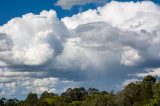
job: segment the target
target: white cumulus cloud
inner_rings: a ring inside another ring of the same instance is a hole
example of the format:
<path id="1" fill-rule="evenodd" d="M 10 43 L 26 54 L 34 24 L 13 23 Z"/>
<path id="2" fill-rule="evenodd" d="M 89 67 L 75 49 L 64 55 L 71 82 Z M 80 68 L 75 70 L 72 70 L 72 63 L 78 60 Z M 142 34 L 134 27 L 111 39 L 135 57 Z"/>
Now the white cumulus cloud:
<path id="1" fill-rule="evenodd" d="M 0 59 L 0 60 L 4 60 L 9 62 L 9 64 L 13 64 L 34 65 L 38 65 L 43 64 L 55 58 L 55 55 L 57 55 L 61 52 L 63 48 L 63 44 L 65 41 L 65 37 L 67 37 L 68 33 L 67 29 L 62 22 L 57 19 L 55 11 L 51 10 L 52 11 L 42 11 L 39 15 L 35 15 L 30 13 L 22 16 L 22 18 L 15 18 L 10 21 L 6 24 L 1 27 L 0 30 L 1 32 L 6 33 L 6 37 L 4 34 L 0 36 L 4 39 L 1 39 L 0 45 L 4 46 L 0 46 L 1 52 L 3 56 Z M 9 43 L 14 43 L 12 44 Z M 6 53 L 3 52 L 8 52 Z"/>

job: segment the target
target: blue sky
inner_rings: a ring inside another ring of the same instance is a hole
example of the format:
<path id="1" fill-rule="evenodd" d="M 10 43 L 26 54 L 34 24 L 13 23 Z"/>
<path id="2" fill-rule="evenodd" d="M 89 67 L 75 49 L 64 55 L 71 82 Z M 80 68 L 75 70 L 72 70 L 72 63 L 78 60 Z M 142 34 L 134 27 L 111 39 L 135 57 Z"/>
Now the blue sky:
<path id="1" fill-rule="evenodd" d="M 58 1 L 56 0 L 1 0 L 0 3 L 0 25 L 2 25 L 9 21 L 11 19 L 15 17 L 18 17 L 24 15 L 22 14 L 31 13 L 29 12 L 37 14 L 41 12 L 43 10 L 48 10 L 52 9 L 56 11 L 59 18 L 61 18 L 67 16 L 71 16 L 79 12 L 79 8 L 81 7 L 83 11 L 87 10 L 88 9 L 92 9 L 97 7 L 98 5 L 94 3 L 92 3 L 80 6 L 74 6 L 74 8 L 67 10 L 62 9 L 60 6 L 55 6 L 54 4 Z M 157 3 L 159 3 L 160 1 L 158 0 L 151 0 Z M 133 1 L 131 0 L 118 0 L 120 1 L 124 1 L 122 2 L 129 1 Z M 135 1 L 143 1 L 141 0 L 132 0 Z"/>
<path id="2" fill-rule="evenodd" d="M 159 49 L 160 41 L 160 11 L 159 0 L 150 1 L 128 0 L 111 1 L 103 0 L 78 0 L 73 2 L 73 0 L 57 0 L 59 1 L 51 0 L 0 0 L 0 98 L 5 96 L 9 98 L 16 97 L 21 99 L 25 98 L 26 94 L 31 91 L 39 94 L 46 90 L 50 92 L 62 93 L 66 89 L 69 87 L 79 87 L 83 86 L 87 88 L 91 87 L 95 87 L 101 90 L 119 90 L 131 81 L 136 81 L 142 79 L 144 76 L 149 75 L 160 77 L 160 47 Z"/>
<path id="3" fill-rule="evenodd" d="M 79 9 L 79 7 L 75 7 L 75 8 L 69 10 L 65 10 L 63 9 L 59 6 L 55 6 L 54 3 L 56 3 L 56 0 L 46 0 L 48 1 L 44 0 L 1 0 L 0 3 L 1 4 L 0 7 L 0 25 L 4 24 L 5 23 L 9 21 L 7 20 L 13 19 L 11 18 L 22 16 L 23 14 L 30 13 L 30 12 L 33 13 L 37 14 L 41 12 L 43 10 L 48 10 L 52 9 L 56 11 L 58 13 L 58 17 L 61 18 L 66 16 L 70 16 L 76 13 L 78 13 Z M 84 11 L 85 10 L 89 8 L 94 8 L 96 7 L 95 4 L 89 4 L 91 5 L 83 6 Z"/>

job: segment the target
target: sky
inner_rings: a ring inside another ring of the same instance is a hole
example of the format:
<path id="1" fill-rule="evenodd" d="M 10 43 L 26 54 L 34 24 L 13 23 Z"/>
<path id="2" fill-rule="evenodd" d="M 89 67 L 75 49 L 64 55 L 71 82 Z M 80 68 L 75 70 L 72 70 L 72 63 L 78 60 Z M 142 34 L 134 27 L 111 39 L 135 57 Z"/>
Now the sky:
<path id="1" fill-rule="evenodd" d="M 0 3 L 0 97 L 15 98 L 24 99 L 29 92 L 33 92 L 40 94 L 45 91 L 60 93 L 71 87 L 83 87 L 88 88 L 92 87 L 97 89 L 110 91 L 114 90 L 117 91 L 122 89 L 127 84 L 133 81 L 138 81 L 148 74 L 160 78 L 160 20 L 160 11 L 159 0 L 150 1 L 148 0 L 142 1 L 123 0 L 119 1 L 95 0 L 30 0 L 1 0 Z"/>
<path id="2" fill-rule="evenodd" d="M 48 10 L 52 9 L 56 11 L 58 13 L 57 16 L 57 17 L 61 19 L 62 18 L 66 16 L 71 16 L 75 14 L 76 14 L 81 11 L 85 11 L 89 9 L 94 9 L 98 6 L 100 5 L 104 5 L 107 1 L 108 2 L 112 0 L 88 0 L 91 1 L 99 1 L 95 3 L 93 2 L 91 2 L 86 4 L 84 1 L 86 0 L 83 0 L 81 5 L 74 3 L 76 1 L 81 1 L 81 0 L 69 0 L 68 4 L 72 4 L 72 3 L 69 2 L 73 2 L 73 5 L 71 9 L 71 7 L 68 9 L 63 9 L 66 7 L 62 5 L 62 8 L 60 5 L 56 5 L 57 1 L 57 0 L 46 0 L 48 1 L 40 0 L 1 0 L 0 3 L 1 4 L 0 7 L 0 25 L 2 25 L 6 23 L 10 20 L 15 17 L 19 17 L 25 14 L 30 13 L 38 14 L 42 11 L 44 10 Z M 133 1 L 131 0 L 118 0 L 123 2 L 128 1 Z M 159 3 L 159 0 L 154 0 L 154 2 Z M 134 2 L 139 1 L 143 1 L 141 0 L 133 0 Z M 66 1 L 64 0 L 58 0 L 60 1 Z M 102 3 L 97 3 L 100 1 Z M 61 2 L 57 2 L 59 3 L 63 4 Z M 67 4 L 68 3 L 63 3 L 65 4 Z"/>

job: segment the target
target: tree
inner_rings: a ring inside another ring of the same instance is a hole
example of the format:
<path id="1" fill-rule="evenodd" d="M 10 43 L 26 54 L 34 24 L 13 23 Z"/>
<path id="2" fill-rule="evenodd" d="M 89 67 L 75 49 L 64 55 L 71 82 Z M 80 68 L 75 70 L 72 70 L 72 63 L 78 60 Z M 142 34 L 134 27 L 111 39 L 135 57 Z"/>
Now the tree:
<path id="1" fill-rule="evenodd" d="M 141 90 L 140 87 L 141 82 L 140 84 L 140 82 L 136 82 L 136 83 L 131 82 L 131 83 L 124 87 L 124 88 L 117 96 L 117 103 L 121 106 L 133 106 L 137 105 L 140 100 L 141 99 L 139 95 Z"/>
<path id="2" fill-rule="evenodd" d="M 76 88 L 72 89 L 70 88 L 66 90 L 67 91 L 63 93 L 62 96 L 63 97 L 65 98 L 67 102 L 78 101 L 84 100 L 86 95 L 87 95 L 87 94 L 86 90 L 82 87 L 80 88 Z"/>
<path id="3" fill-rule="evenodd" d="M 151 100 L 149 100 L 151 101 L 143 106 L 160 106 L 160 99 L 153 99 Z"/>
<path id="4" fill-rule="evenodd" d="M 29 93 L 25 101 L 25 103 L 26 101 L 28 105 L 29 103 L 29 106 L 36 106 L 38 102 L 38 98 L 36 93 Z"/>
<path id="5" fill-rule="evenodd" d="M 160 97 L 160 82 L 155 83 L 152 87 L 153 92 L 153 96 L 155 99 L 159 99 Z"/>
<path id="6" fill-rule="evenodd" d="M 156 82 L 156 78 L 150 75 L 147 76 L 146 75 L 142 81 L 142 83 L 152 83 L 152 84 Z"/>
<path id="7" fill-rule="evenodd" d="M 87 98 L 83 101 L 82 106 L 117 106 L 115 102 L 115 95 L 109 94 L 99 93 L 95 93 L 91 95 L 86 97 Z"/>
<path id="8" fill-rule="evenodd" d="M 5 103 L 5 106 L 18 106 L 19 101 L 15 98 L 13 99 L 6 100 L 8 101 Z"/>
<path id="9" fill-rule="evenodd" d="M 44 100 L 46 98 L 51 98 L 55 96 L 56 96 L 58 95 L 53 93 L 49 93 L 46 91 L 42 93 L 40 99 L 40 100 Z"/>
<path id="10" fill-rule="evenodd" d="M 82 105 L 82 101 L 74 101 L 71 103 L 69 103 L 69 106 L 81 106 Z"/>
<path id="11" fill-rule="evenodd" d="M 5 105 L 6 99 L 5 98 L 1 98 L 0 101 L 0 106 L 4 106 Z"/>
<path id="12" fill-rule="evenodd" d="M 150 75 L 147 76 L 143 78 L 145 79 L 142 80 L 141 89 L 141 98 L 142 98 L 144 102 L 148 102 L 149 99 L 153 99 L 153 94 L 152 87 L 155 83 L 156 82 L 156 78 Z"/>
<path id="13" fill-rule="evenodd" d="M 153 100 L 152 98 L 149 103 L 145 104 L 145 106 L 160 106 L 160 82 L 159 81 L 157 82 L 156 83 L 152 85 L 153 96 Z"/>
<path id="14" fill-rule="evenodd" d="M 87 90 L 87 94 L 90 95 L 94 94 L 95 93 L 99 93 L 99 90 L 98 90 L 94 88 L 90 88 Z"/>

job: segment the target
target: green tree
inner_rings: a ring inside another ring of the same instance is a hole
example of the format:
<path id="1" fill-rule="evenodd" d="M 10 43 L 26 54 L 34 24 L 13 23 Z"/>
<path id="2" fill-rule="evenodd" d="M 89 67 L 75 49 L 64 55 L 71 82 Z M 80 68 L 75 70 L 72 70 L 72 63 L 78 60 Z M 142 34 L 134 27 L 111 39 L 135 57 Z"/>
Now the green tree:
<path id="1" fill-rule="evenodd" d="M 136 82 L 136 83 L 131 82 L 131 83 L 124 87 L 124 88 L 117 96 L 117 104 L 119 104 L 121 106 L 137 106 L 139 101 L 141 100 L 140 96 L 139 96 L 141 89 L 140 90 L 140 85 L 141 83 L 140 82 Z"/>
<path id="2" fill-rule="evenodd" d="M 89 96 L 83 101 L 82 106 L 117 106 L 117 104 L 115 102 L 115 95 L 111 94 L 97 93 L 95 93 Z"/>
<path id="3" fill-rule="evenodd" d="M 24 103 L 24 104 L 27 104 L 29 106 L 37 106 L 38 100 L 37 94 L 35 93 L 29 93 Z M 25 103 L 25 102 L 26 102 L 27 103 Z"/>
<path id="4" fill-rule="evenodd" d="M 160 106 L 160 99 L 153 99 L 151 100 L 149 100 L 151 101 L 143 106 Z"/>
<path id="5" fill-rule="evenodd" d="M 87 94 L 90 95 L 94 94 L 95 93 L 99 93 L 99 90 L 98 90 L 94 88 L 90 88 L 87 90 Z"/>
<path id="6" fill-rule="evenodd" d="M 152 87 L 153 93 L 153 98 L 158 99 L 160 98 L 160 82 L 155 83 Z"/>
<path id="7" fill-rule="evenodd" d="M 46 91 L 42 93 L 40 99 L 38 100 L 42 100 L 46 98 L 51 98 L 55 96 L 56 96 L 58 95 L 53 93 L 49 93 Z"/>
<path id="8" fill-rule="evenodd" d="M 69 106 L 81 106 L 82 105 L 82 101 L 74 101 L 71 103 L 69 103 Z"/>
<path id="9" fill-rule="evenodd" d="M 6 100 L 8 101 L 5 103 L 5 106 L 18 106 L 19 101 L 15 98 L 13 99 Z"/>
<path id="10" fill-rule="evenodd" d="M 72 89 L 70 88 L 66 90 L 67 91 L 63 93 L 62 96 L 63 97 L 65 98 L 67 102 L 77 101 L 81 101 L 84 100 L 87 95 L 87 94 L 86 90 L 82 87 L 80 88 L 76 88 Z"/>
<path id="11" fill-rule="evenodd" d="M 150 99 L 153 99 L 153 94 L 152 87 L 155 83 L 156 82 L 156 78 L 150 75 L 147 76 L 143 78 L 145 79 L 142 80 L 141 89 L 141 95 L 140 93 L 142 100 L 143 98 L 143 102 L 145 103 L 149 102 Z"/>
<path id="12" fill-rule="evenodd" d="M 4 98 L 1 98 L 0 101 L 0 106 L 4 106 L 6 101 L 8 101 Z"/>

